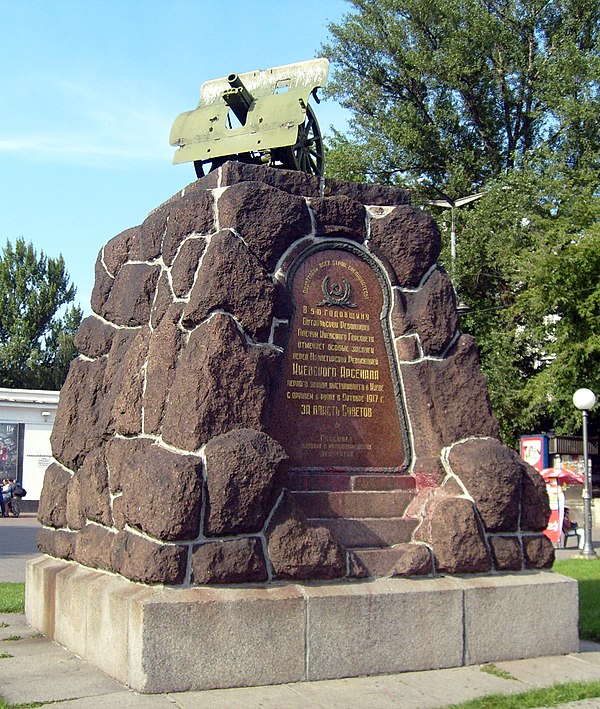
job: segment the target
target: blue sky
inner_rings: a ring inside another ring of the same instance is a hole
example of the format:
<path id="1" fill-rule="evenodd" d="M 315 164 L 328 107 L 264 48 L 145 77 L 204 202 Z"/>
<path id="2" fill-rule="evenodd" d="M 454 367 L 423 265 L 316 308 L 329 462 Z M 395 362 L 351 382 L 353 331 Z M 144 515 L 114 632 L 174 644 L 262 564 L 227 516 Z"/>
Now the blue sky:
<path id="1" fill-rule="evenodd" d="M 343 0 L 216 1 L 194 0 L 0 0 L 3 39 L 0 45 L 1 110 L 0 115 L 0 246 L 21 237 L 51 257 L 62 253 L 77 291 L 76 300 L 88 314 L 96 256 L 104 243 L 123 230 L 142 222 L 148 212 L 196 178 L 191 164 L 171 165 L 173 150 L 168 142 L 171 125 L 177 114 L 196 107 L 201 82 L 236 72 L 240 73 L 314 58 L 327 36 L 327 22 L 339 20 L 351 7 Z M 345 112 L 329 100 L 315 107 L 322 131 L 326 136 L 330 125 L 345 130 Z"/>

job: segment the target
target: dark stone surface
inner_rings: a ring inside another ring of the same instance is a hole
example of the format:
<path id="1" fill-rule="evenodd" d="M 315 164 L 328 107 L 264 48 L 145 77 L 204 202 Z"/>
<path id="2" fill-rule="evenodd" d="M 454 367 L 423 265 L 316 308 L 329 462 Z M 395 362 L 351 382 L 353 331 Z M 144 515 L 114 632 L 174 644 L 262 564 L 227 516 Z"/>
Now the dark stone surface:
<path id="1" fill-rule="evenodd" d="M 432 360 L 400 365 L 403 381 L 409 417 L 412 422 L 416 457 L 438 458 L 440 449 L 466 437 L 475 436 L 498 437 L 498 425 L 492 413 L 485 379 L 479 370 L 479 360 L 476 346 L 472 336 L 462 335 L 444 360 Z"/>
<path id="2" fill-rule="evenodd" d="M 107 272 L 102 260 L 102 253 L 100 253 L 97 258 L 95 265 L 95 279 L 91 297 L 91 307 L 94 313 L 99 314 L 103 312 L 104 305 L 109 295 L 114 283 L 114 277 Z"/>
<path id="3" fill-rule="evenodd" d="M 449 455 L 449 463 L 455 475 L 459 477 L 477 507 L 487 531 L 494 532 L 516 531 L 518 527 L 521 497 L 521 487 L 522 465 L 516 453 L 495 439 L 473 439 L 453 446 Z"/>
<path id="4" fill-rule="evenodd" d="M 168 277 L 167 271 L 163 271 L 158 280 L 156 291 L 156 296 L 153 303 L 151 313 L 150 320 L 152 327 L 157 328 L 160 324 L 162 319 L 173 303 L 174 297 Z"/>
<path id="5" fill-rule="evenodd" d="M 434 551 L 437 570 L 442 572 L 453 573 L 462 573 L 485 572 L 490 570 L 491 563 L 482 532 L 479 527 L 473 505 L 469 500 L 458 498 L 442 498 L 438 499 L 430 509 L 430 542 Z"/>
<path id="6" fill-rule="evenodd" d="M 521 529 L 525 531 L 540 532 L 546 528 L 550 515 L 550 508 L 546 486 L 539 472 L 531 466 L 523 462 L 522 465 L 522 492 Z"/>
<path id="7" fill-rule="evenodd" d="M 555 556 L 555 551 L 552 542 L 544 535 L 523 536 L 523 548 L 526 568 L 551 568 L 554 562 Z"/>
<path id="8" fill-rule="evenodd" d="M 109 324 L 104 322 L 95 316 L 89 316 L 82 321 L 75 336 L 74 342 L 75 346 L 80 353 L 91 358 L 97 358 L 107 354 L 110 350 L 116 332 L 116 328 Z"/>
<path id="9" fill-rule="evenodd" d="M 213 438 L 207 445 L 205 450 L 207 471 L 206 475 L 208 495 L 204 533 L 208 536 L 220 536 L 261 531 L 287 474 L 288 457 L 281 445 L 264 433 L 249 429 L 237 429 Z"/>
<path id="10" fill-rule="evenodd" d="M 215 436 L 236 428 L 262 429 L 274 360 L 278 355 L 270 348 L 252 347 L 247 344 L 232 318 L 224 314 L 216 314 L 192 332 L 186 347 L 179 360 L 163 421 L 163 440 L 182 450 L 195 451 Z"/>
<path id="11" fill-rule="evenodd" d="M 433 218 L 424 211 L 406 205 L 397 207 L 391 213 L 379 219 L 372 219 L 371 224 L 370 245 L 377 247 L 387 259 L 395 271 L 400 286 L 405 287 L 416 288 L 426 273 L 436 261 L 441 247 L 441 240 L 439 230 Z"/>
<path id="12" fill-rule="evenodd" d="M 346 574 L 344 549 L 335 539 L 328 528 L 310 525 L 294 504 L 288 492 L 280 503 L 272 519 L 267 532 L 268 553 L 273 569 L 274 578 L 293 580 L 322 579 L 332 579 L 342 577 Z"/>
<path id="13" fill-rule="evenodd" d="M 363 205 L 344 195 L 334 197 L 320 198 L 314 198 L 310 200 L 310 207 L 314 213 L 316 225 L 315 235 L 321 237 L 328 237 L 345 238 L 360 242 L 364 241 L 367 235 L 366 226 L 366 210 Z"/>
<path id="14" fill-rule="evenodd" d="M 422 357 L 422 352 L 420 351 L 418 341 L 416 336 L 406 336 L 404 337 L 400 337 L 396 339 L 396 349 L 398 356 L 398 360 L 401 362 L 412 362 Z"/>
<path id="15" fill-rule="evenodd" d="M 53 456 L 66 467 L 73 470 L 77 469 L 88 452 L 99 445 L 103 438 L 106 426 L 106 421 L 100 404 L 103 394 L 103 383 L 107 360 L 86 361 L 77 359 L 72 362 L 64 385 L 61 390 L 61 396 L 51 436 L 51 441 Z"/>
<path id="16" fill-rule="evenodd" d="M 275 308 L 276 288 L 268 274 L 242 241 L 226 229 L 212 237 L 205 256 L 206 262 L 211 266 L 201 270 L 190 295 L 190 299 L 184 309 L 182 323 L 188 330 L 205 320 L 213 310 L 222 310 L 233 315 L 256 341 L 263 342 L 268 340 Z"/>
<path id="17" fill-rule="evenodd" d="M 159 208 L 152 211 L 140 226 L 138 233 L 132 236 L 129 257 L 129 261 L 152 261 L 158 259 L 161 255 L 161 250 L 167 227 L 169 215 L 167 211 Z"/>
<path id="18" fill-rule="evenodd" d="M 73 530 L 80 530 L 84 528 L 86 523 L 86 514 L 84 508 L 84 499 L 82 493 L 81 478 L 78 470 L 71 478 L 68 484 L 66 503 L 66 526 Z"/>
<path id="19" fill-rule="evenodd" d="M 165 407 L 175 375 L 177 364 L 181 350 L 184 345 L 185 335 L 178 325 L 181 315 L 183 304 L 175 304 L 170 308 L 154 331 L 150 340 L 148 352 L 146 378 L 146 383 L 143 397 L 144 415 L 144 433 L 159 434 Z"/>
<path id="20" fill-rule="evenodd" d="M 495 567 L 499 571 L 520 571 L 523 567 L 523 553 L 520 541 L 517 537 L 501 536 L 489 537 L 489 540 Z"/>
<path id="21" fill-rule="evenodd" d="M 117 274 L 122 266 L 130 259 L 130 253 L 132 246 L 132 242 L 139 237 L 140 229 L 139 225 L 125 230 L 108 241 L 102 250 L 100 255 L 105 265 L 107 272 L 114 278 Z"/>
<path id="22" fill-rule="evenodd" d="M 115 539 L 115 533 L 106 528 L 99 525 L 89 524 L 77 534 L 75 541 L 74 560 L 86 566 L 99 569 L 110 570 L 111 566 L 111 561 L 112 545 Z"/>
<path id="23" fill-rule="evenodd" d="M 312 197 L 318 197 L 321 192 L 321 179 L 303 172 L 271 168 L 263 165 L 254 165 L 233 161 L 228 161 L 220 168 L 186 188 L 186 191 L 194 192 L 209 189 L 234 185 L 241 182 L 262 182 L 292 195 Z"/>
<path id="24" fill-rule="evenodd" d="M 161 273 L 161 267 L 157 265 L 150 265 L 142 263 L 127 263 L 121 267 L 115 279 L 107 298 L 99 310 L 94 309 L 108 321 L 120 326 L 131 327 L 139 326 L 148 323 L 158 279 Z"/>
<path id="25" fill-rule="evenodd" d="M 192 583 L 199 584 L 228 584 L 248 582 L 262 582 L 268 579 L 267 569 L 260 540 L 255 538 L 244 538 L 236 540 L 221 542 L 211 542 L 194 547 L 192 557 Z"/>
<path id="26" fill-rule="evenodd" d="M 144 366 L 146 361 L 151 332 L 149 327 L 144 327 L 137 334 L 128 348 L 122 363 L 112 415 L 115 431 L 120 434 L 128 436 L 142 433 L 142 402 L 145 379 Z"/>
<path id="27" fill-rule="evenodd" d="M 433 573 L 433 563 L 432 554 L 429 548 L 422 544 L 402 544 L 394 547 L 399 553 L 399 558 L 393 567 L 392 576 L 400 576 L 427 575 Z"/>
<path id="28" fill-rule="evenodd" d="M 273 271 L 281 256 L 294 241 L 310 233 L 312 228 L 309 212 L 304 198 L 295 197 L 260 182 L 243 182 L 230 187 L 221 195 L 218 205 L 221 228 L 230 228 L 240 235 L 253 253 L 266 267 L 269 271 Z"/>
<path id="29" fill-rule="evenodd" d="M 441 356 L 455 336 L 458 326 L 458 316 L 456 312 L 454 289 L 447 275 L 439 270 L 434 270 L 418 293 L 409 293 L 405 294 L 408 306 L 409 317 L 413 330 L 418 334 L 422 349 L 426 356 Z"/>
<path id="30" fill-rule="evenodd" d="M 54 527 L 58 528 L 66 526 L 66 509 L 68 485 L 71 479 L 71 474 L 55 463 L 52 463 L 45 472 L 44 481 L 38 509 L 38 520 L 42 525 Z"/>
<path id="31" fill-rule="evenodd" d="M 410 190 L 371 183 L 360 183 L 329 179 L 325 179 L 324 184 L 324 196 L 334 196 L 345 195 L 358 202 L 370 206 L 375 205 L 384 206 L 405 205 L 410 204 L 411 195 Z"/>
<path id="32" fill-rule="evenodd" d="M 88 455 L 79 471 L 74 475 L 72 483 L 77 480 L 80 487 L 83 513 L 87 519 L 107 526 L 112 526 L 112 520 L 108 479 L 108 472 L 103 448 L 98 448 Z"/>
<path id="33" fill-rule="evenodd" d="M 206 235 L 214 231 L 214 198 L 211 192 L 199 191 L 192 194 L 186 193 L 181 197 L 170 202 L 158 208 L 157 213 L 162 214 L 168 214 L 168 221 L 165 226 L 163 249 L 162 255 L 165 263 L 168 267 L 172 264 L 181 243 L 189 234 Z"/>
<path id="34" fill-rule="evenodd" d="M 144 538 L 125 531 L 117 533 L 112 545 L 111 562 L 111 570 L 122 575 L 131 580 L 146 583 L 180 584 L 184 582 L 187 563 L 187 548 L 183 546 L 158 544 Z"/>
<path id="35" fill-rule="evenodd" d="M 193 539 L 198 535 L 202 494 L 202 462 L 200 458 L 173 453 L 155 444 L 149 439 L 128 440 L 115 438 L 108 449 L 107 460 L 111 474 L 111 487 L 115 479 L 123 493 L 123 513 L 128 524 L 159 540 L 170 541 Z M 118 474 L 113 473 L 118 468 Z"/>
<path id="36" fill-rule="evenodd" d="M 171 272 L 174 294 L 178 297 L 183 297 L 187 296 L 192 287 L 200 259 L 206 248 L 206 240 L 203 238 L 190 238 L 184 241 L 176 258 L 172 266 Z"/>
<path id="37" fill-rule="evenodd" d="M 190 561 L 194 583 L 263 583 L 272 571 L 274 580 L 334 579 L 346 576 L 346 551 L 327 527 L 309 523 L 285 492 L 262 539 L 243 535 L 261 534 L 289 474 L 286 452 L 264 432 L 284 407 L 275 405 L 274 388 L 282 374 L 283 357 L 267 342 L 274 322 L 291 318 L 290 298 L 281 284 L 293 261 L 318 237 L 341 237 L 361 243 L 369 232 L 368 248 L 380 260 L 394 292 L 391 340 L 398 354 L 412 441 L 410 487 L 389 491 L 408 505 L 403 522 L 417 529 L 371 563 L 384 574 L 416 576 L 434 572 L 467 573 L 491 570 L 510 571 L 549 567 L 554 552 L 543 534 L 549 512 L 543 480 L 495 439 L 498 435 L 473 339 L 465 335 L 451 346 L 458 324 L 452 287 L 446 275 L 434 265 L 440 250 L 440 234 L 430 215 L 410 207 L 408 190 L 324 180 L 297 172 L 229 162 L 161 205 L 138 227 L 127 230 L 107 243 L 98 260 L 92 305 L 98 316 L 85 319 L 75 341 L 85 357 L 74 361 L 62 392 L 52 439 L 54 457 L 62 464 L 50 467 L 40 502 L 40 547 L 47 553 L 115 572 L 142 583 L 183 584 Z M 350 475 L 328 470 L 322 478 L 331 489 L 350 496 Z M 199 530 L 203 487 L 201 451 L 207 460 L 205 530 Z M 299 326 L 282 321 L 274 331 L 274 343 L 283 348 L 287 334 Z M 448 459 L 456 479 L 442 466 L 442 449 L 454 445 Z M 314 477 L 303 476 L 301 490 L 317 490 Z M 385 489 L 368 487 L 379 476 L 363 476 L 364 490 Z M 199 531 L 222 539 L 197 541 Z M 181 453 L 156 444 L 157 437 Z M 387 362 L 388 355 L 363 351 Z M 488 552 L 482 527 L 490 531 Z M 338 513 L 348 517 L 352 504 Z M 278 268 L 277 282 L 269 273 Z M 173 544 L 185 540 L 195 546 Z"/>
<path id="38" fill-rule="evenodd" d="M 75 551 L 75 543 L 77 535 L 75 532 L 70 532 L 63 530 L 54 530 L 43 528 L 37 533 L 37 545 L 40 552 L 44 553 L 57 558 L 61 558 L 67 560 L 73 560 Z"/>

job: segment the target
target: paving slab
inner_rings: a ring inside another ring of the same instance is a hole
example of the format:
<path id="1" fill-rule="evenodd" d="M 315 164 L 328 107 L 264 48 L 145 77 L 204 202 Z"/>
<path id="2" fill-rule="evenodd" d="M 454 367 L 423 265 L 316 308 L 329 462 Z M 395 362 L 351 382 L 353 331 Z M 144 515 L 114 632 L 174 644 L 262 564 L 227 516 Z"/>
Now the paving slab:
<path id="1" fill-rule="evenodd" d="M 70 700 L 64 705 L 64 709 L 110 709 L 113 707 L 118 707 L 118 709 L 178 709 L 179 705 L 166 695 L 142 695 L 124 688 L 122 691 L 104 695 L 97 697 L 85 697 L 78 699 Z M 247 704 L 245 709 L 251 709 Z"/>
<path id="2" fill-rule="evenodd" d="M 52 701 L 88 697 L 97 697 L 124 690 L 124 686 L 88 664 L 84 661 L 53 643 L 46 641 L 46 651 L 35 654 L 35 660 L 25 665 L 23 657 L 14 656 L 2 660 L 2 674 L 0 678 L 0 695 L 9 703 L 20 703 Z M 9 653 L 17 652 L 18 641 L 7 641 L 1 646 Z M 26 681 L 24 681 L 24 670 L 26 666 Z"/>
<path id="3" fill-rule="evenodd" d="M 328 709 L 327 698 L 322 696 L 319 701 L 312 701 L 303 693 L 294 690 L 294 685 L 278 685 L 265 687 L 238 688 L 223 690 L 208 690 L 199 692 L 171 693 L 167 696 L 174 702 L 176 707 L 183 709 L 249 709 L 256 706 L 262 709 Z"/>
<path id="4" fill-rule="evenodd" d="M 495 663 L 498 667 L 511 673 L 516 679 L 505 680 L 482 671 L 479 666 L 344 679 L 294 683 L 271 686 L 146 695 L 134 692 L 62 647 L 39 635 L 26 625 L 24 616 L 17 614 L 0 615 L 0 622 L 9 626 L 1 630 L 22 635 L 22 640 L 0 641 L 0 652 L 10 652 L 14 657 L 1 660 L 0 693 L 10 703 L 40 701 L 49 703 L 67 699 L 69 709 L 103 709 L 114 705 L 124 709 L 247 709 L 365 709 L 439 709 L 449 704 L 496 693 L 509 694 L 572 679 L 600 679 L 600 645 L 588 642 L 581 642 L 581 652 L 559 657 L 547 657 Z M 561 709 L 600 709 L 600 698 L 564 704 Z M 22 680 L 22 671 L 27 665 L 27 681 Z"/>
<path id="5" fill-rule="evenodd" d="M 480 665 L 465 667 L 423 672 L 406 673 L 402 675 L 402 681 L 434 702 L 433 706 L 464 702 L 476 696 L 483 696 L 496 693 L 509 694 L 526 691 L 530 688 L 522 682 L 515 679 L 509 680 L 488 673 L 482 670 Z"/>
<path id="6" fill-rule="evenodd" d="M 571 655 L 525 659 L 517 661 L 508 661 L 495 663 L 498 668 L 505 670 L 522 682 L 532 687 L 539 687 L 548 686 L 548 677 L 554 678 L 554 683 L 561 683 L 571 681 L 591 681 L 600 680 L 600 664 L 587 660 L 587 653 L 583 655 Z"/>

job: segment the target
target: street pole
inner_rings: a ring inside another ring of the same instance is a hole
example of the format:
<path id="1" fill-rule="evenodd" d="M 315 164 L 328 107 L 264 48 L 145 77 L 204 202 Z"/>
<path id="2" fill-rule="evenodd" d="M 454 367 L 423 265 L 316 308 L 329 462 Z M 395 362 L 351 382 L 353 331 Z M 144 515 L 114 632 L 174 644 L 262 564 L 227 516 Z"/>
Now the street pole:
<path id="1" fill-rule="evenodd" d="M 463 302 L 458 293 L 456 287 L 456 268 L 457 248 L 456 225 L 456 209 L 464 205 L 482 198 L 486 193 L 482 192 L 455 199 L 450 197 L 436 186 L 424 178 L 418 178 L 418 182 L 427 186 L 434 190 L 443 199 L 435 200 L 428 200 L 426 204 L 434 206 L 443 207 L 451 210 L 450 252 L 450 261 L 449 276 L 454 288 L 457 302 L 457 312 L 460 315 L 470 312 L 470 307 Z"/>
<path id="2" fill-rule="evenodd" d="M 576 407 L 582 411 L 583 453 L 585 482 L 582 496 L 584 509 L 584 544 L 580 556 L 586 559 L 593 559 L 598 557 L 593 547 L 592 536 L 592 496 L 591 473 L 588 460 L 588 411 L 596 404 L 596 398 L 594 393 L 588 389 L 578 389 L 573 396 L 573 402 Z"/>

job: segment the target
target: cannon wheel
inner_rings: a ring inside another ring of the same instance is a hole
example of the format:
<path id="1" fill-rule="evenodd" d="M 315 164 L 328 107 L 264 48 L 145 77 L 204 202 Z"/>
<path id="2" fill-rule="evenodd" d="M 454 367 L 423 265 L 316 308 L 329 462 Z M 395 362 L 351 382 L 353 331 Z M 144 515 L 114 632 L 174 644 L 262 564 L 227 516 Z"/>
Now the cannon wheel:
<path id="1" fill-rule="evenodd" d="M 305 122 L 299 126 L 296 142 L 293 146 L 277 149 L 276 160 L 280 161 L 283 168 L 302 171 L 309 174 L 319 176 L 323 175 L 324 157 L 322 135 L 315 115 L 312 108 L 308 105 Z"/>

